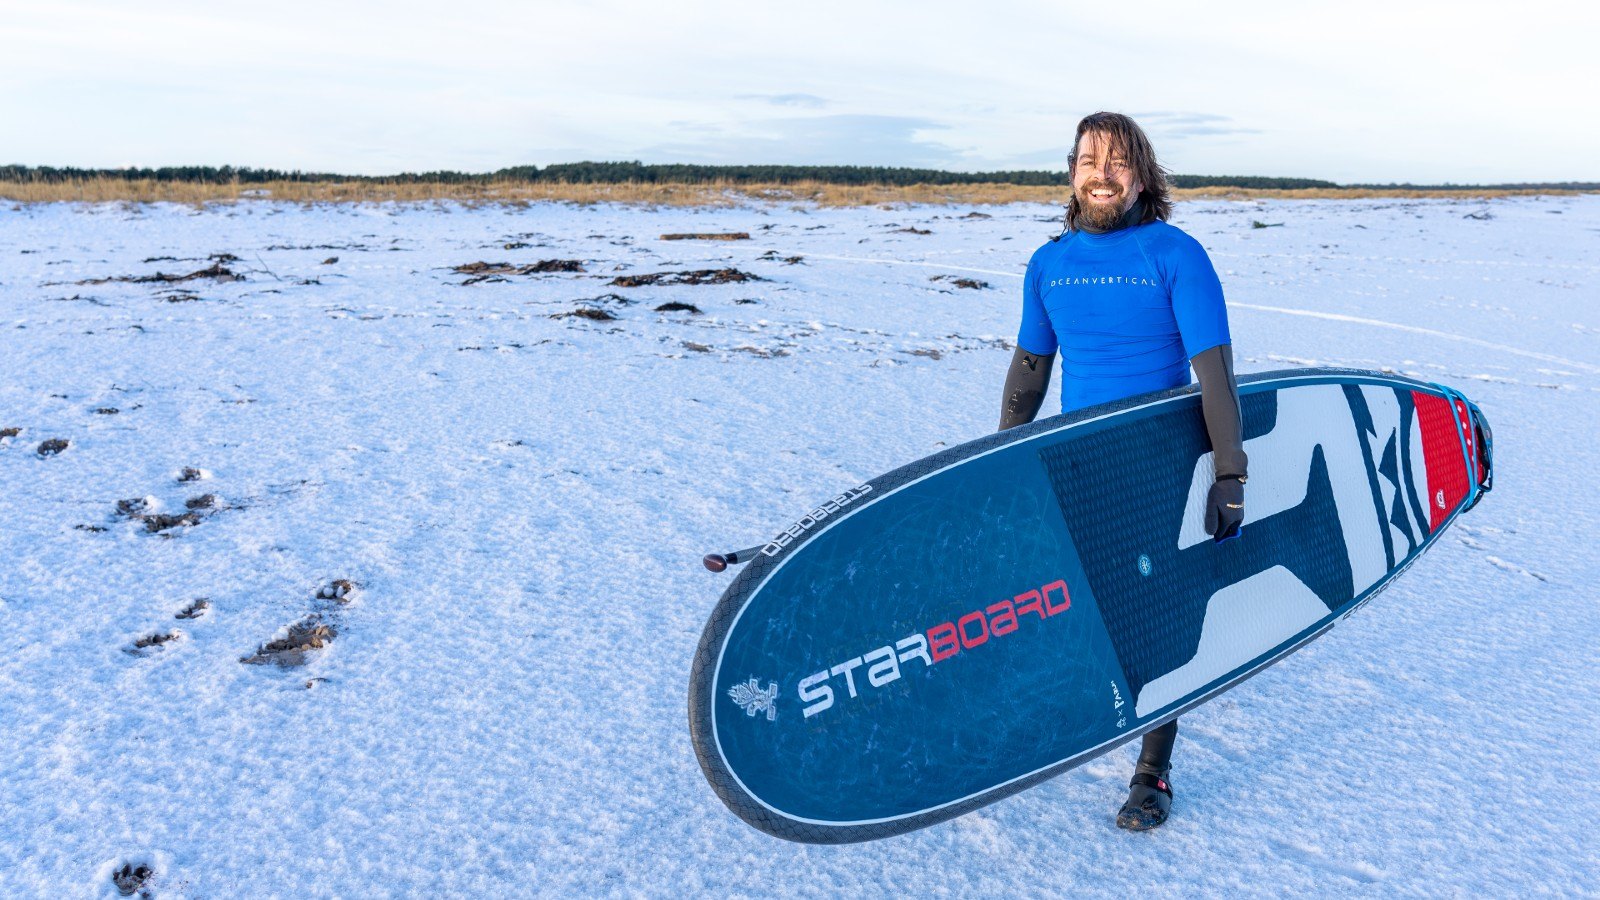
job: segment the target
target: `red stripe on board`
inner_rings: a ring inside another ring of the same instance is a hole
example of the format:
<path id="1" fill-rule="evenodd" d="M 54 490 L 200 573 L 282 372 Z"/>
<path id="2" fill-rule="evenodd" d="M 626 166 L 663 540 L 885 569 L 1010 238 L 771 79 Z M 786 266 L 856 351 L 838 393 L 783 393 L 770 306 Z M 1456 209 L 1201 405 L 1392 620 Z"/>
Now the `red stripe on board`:
<path id="1" fill-rule="evenodd" d="M 1457 414 L 1466 415 L 1465 405 L 1453 412 L 1451 403 L 1441 396 L 1413 390 L 1413 398 L 1421 433 L 1429 496 L 1425 500 L 1430 512 L 1430 533 L 1437 530 L 1466 497 L 1469 489 L 1467 462 L 1463 454 Z"/>

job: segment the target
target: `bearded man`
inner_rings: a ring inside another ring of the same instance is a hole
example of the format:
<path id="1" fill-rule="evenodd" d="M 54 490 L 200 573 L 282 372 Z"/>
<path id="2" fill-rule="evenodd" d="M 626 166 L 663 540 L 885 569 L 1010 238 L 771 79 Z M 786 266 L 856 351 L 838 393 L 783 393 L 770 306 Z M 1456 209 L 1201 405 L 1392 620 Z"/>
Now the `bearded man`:
<path id="1" fill-rule="evenodd" d="M 1205 425 L 1215 455 L 1215 479 L 1207 500 L 1206 528 L 1219 541 L 1236 535 L 1244 516 L 1243 495 L 1247 472 L 1227 316 L 1220 282 L 1204 249 L 1194 238 L 1166 222 L 1172 212 L 1167 181 L 1145 133 L 1129 116 L 1100 111 L 1080 120 L 1068 163 L 1074 190 L 1066 212 L 1066 229 L 1033 254 L 1026 273 L 1021 327 L 1004 388 L 1001 430 L 1032 421 L 1042 405 L 1058 351 L 1061 358 L 1063 413 L 1152 391 L 1189 384 L 1191 365 L 1200 382 Z M 1146 733 L 1127 797 L 1116 818 L 1119 828 L 1150 830 L 1166 821 L 1172 802 L 1170 771 L 1177 719 Z"/>

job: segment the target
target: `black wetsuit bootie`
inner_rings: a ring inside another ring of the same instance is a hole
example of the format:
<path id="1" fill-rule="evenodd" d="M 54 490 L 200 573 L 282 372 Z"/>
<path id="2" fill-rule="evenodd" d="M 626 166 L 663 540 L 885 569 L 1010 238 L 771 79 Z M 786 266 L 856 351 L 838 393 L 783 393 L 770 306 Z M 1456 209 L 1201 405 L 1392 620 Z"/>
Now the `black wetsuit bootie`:
<path id="1" fill-rule="evenodd" d="M 1169 779 L 1172 754 L 1178 728 L 1177 720 L 1173 720 L 1144 734 L 1134 774 L 1130 782 L 1130 793 L 1127 801 L 1117 813 L 1118 828 L 1137 831 L 1149 830 L 1166 822 L 1172 803 L 1172 792 Z"/>
<path id="2" fill-rule="evenodd" d="M 1135 831 L 1150 830 L 1166 822 L 1172 803 L 1172 792 L 1169 778 L 1170 768 L 1154 770 L 1141 765 L 1137 769 L 1130 783 L 1129 797 L 1118 813 L 1116 823 L 1119 828 Z"/>

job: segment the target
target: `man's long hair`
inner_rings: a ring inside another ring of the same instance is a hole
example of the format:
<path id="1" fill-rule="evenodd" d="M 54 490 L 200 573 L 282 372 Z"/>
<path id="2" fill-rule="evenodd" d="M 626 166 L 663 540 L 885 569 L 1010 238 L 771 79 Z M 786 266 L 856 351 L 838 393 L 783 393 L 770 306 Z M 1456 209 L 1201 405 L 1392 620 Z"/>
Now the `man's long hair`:
<path id="1" fill-rule="evenodd" d="M 1123 114 L 1101 111 L 1084 117 L 1078 124 L 1068 162 L 1069 179 L 1076 170 L 1079 146 L 1085 133 L 1097 133 L 1109 142 L 1109 148 L 1113 153 L 1120 151 L 1143 187 L 1140 196 L 1144 203 L 1144 213 L 1139 224 L 1168 220 L 1171 213 L 1170 187 L 1164 169 L 1160 166 L 1148 137 L 1133 119 Z M 1068 231 L 1075 229 L 1082 208 L 1074 190 L 1067 206 L 1066 225 Z"/>

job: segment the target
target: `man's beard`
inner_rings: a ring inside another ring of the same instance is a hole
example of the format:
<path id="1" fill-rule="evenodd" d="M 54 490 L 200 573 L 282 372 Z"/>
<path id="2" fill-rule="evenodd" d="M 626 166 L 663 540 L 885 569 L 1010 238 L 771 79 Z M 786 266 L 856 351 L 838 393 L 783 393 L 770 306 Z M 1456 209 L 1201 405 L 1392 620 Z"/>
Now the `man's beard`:
<path id="1" fill-rule="evenodd" d="M 1077 192 L 1079 211 L 1078 219 L 1082 224 L 1099 231 L 1108 231 L 1117 228 L 1124 213 L 1125 193 L 1120 184 L 1092 179 Z M 1095 202 L 1090 197 L 1090 191 L 1108 189 L 1117 192 L 1110 202 Z"/>

